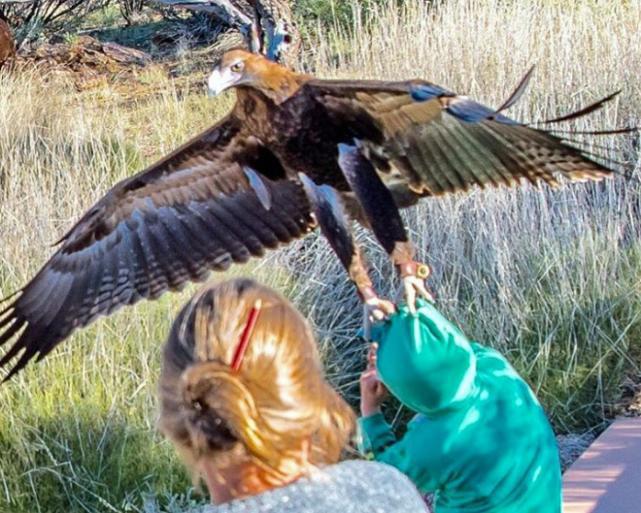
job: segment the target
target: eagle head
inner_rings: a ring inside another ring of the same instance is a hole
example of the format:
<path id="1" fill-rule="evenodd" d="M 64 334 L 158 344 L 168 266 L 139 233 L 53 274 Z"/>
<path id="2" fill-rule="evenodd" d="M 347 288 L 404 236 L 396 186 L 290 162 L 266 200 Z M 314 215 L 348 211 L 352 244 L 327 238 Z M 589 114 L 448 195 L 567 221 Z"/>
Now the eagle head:
<path id="1" fill-rule="evenodd" d="M 249 52 L 241 49 L 234 49 L 226 52 L 216 64 L 208 80 L 209 94 L 215 96 L 232 87 L 250 87 L 261 91 L 276 102 L 282 101 L 294 93 L 307 77 L 293 72 L 281 65 L 268 59 L 263 55 Z"/>
<path id="2" fill-rule="evenodd" d="M 220 60 L 216 63 L 208 81 L 208 85 L 210 93 L 215 96 L 229 88 L 244 85 L 251 85 L 255 83 L 267 66 L 269 61 L 261 55 L 252 53 L 241 49 L 234 49 L 225 53 Z"/>

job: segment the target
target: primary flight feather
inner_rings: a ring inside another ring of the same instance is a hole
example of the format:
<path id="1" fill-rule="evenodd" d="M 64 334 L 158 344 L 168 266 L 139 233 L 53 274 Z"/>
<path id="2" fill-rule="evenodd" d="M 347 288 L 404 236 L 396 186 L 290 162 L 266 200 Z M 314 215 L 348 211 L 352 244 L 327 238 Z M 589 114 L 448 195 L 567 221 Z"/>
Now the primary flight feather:
<path id="1" fill-rule="evenodd" d="M 33 358 L 41 359 L 76 329 L 125 305 L 181 288 L 186 282 L 202 280 L 210 270 L 221 270 L 301 237 L 320 224 L 364 300 L 379 313 L 390 306 L 375 295 L 344 215 L 348 215 L 371 228 L 401 273 L 411 302 L 415 293 L 426 294 L 422 275 L 397 210 L 415 203 L 419 198 L 466 191 L 474 186 L 511 186 L 523 181 L 556 184 L 558 175 L 571 180 L 600 180 L 612 171 L 548 132 L 513 121 L 498 112 L 428 82 L 325 81 L 291 71 L 256 54 L 235 50 L 226 53 L 210 75 L 209 86 L 215 94 L 233 86 L 238 94 L 235 106 L 224 119 L 143 172 L 117 184 L 72 227 L 59 243 L 59 248 L 32 280 L 22 288 L 0 314 L 0 345 L 14 341 L 0 361 L 0 367 L 12 366 L 6 379 L 24 367 Z"/>

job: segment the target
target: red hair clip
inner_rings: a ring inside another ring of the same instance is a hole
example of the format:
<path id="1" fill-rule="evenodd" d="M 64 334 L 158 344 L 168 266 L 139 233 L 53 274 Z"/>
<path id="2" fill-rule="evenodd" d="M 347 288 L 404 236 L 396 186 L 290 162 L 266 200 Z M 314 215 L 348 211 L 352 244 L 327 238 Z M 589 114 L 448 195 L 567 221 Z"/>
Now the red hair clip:
<path id="1" fill-rule="evenodd" d="M 232 359 L 231 368 L 233 373 L 237 373 L 240 369 L 249 341 L 257 320 L 263 302 L 258 298 L 250 311 L 248 319 L 243 331 L 237 348 Z"/>

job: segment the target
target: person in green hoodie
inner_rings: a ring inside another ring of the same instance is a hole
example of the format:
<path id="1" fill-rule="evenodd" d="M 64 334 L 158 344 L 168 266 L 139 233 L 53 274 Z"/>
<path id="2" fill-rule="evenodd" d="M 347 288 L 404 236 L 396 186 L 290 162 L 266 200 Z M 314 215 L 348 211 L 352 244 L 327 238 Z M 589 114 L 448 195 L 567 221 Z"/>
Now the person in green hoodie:
<path id="1" fill-rule="evenodd" d="M 558 449 L 553 431 L 543 410 L 531 389 L 499 352 L 470 341 L 431 304 L 421 301 L 415 314 L 403 306 L 384 323 L 374 326 L 371 339 L 377 342 L 370 351 L 368 368 L 361 377 L 360 450 L 375 460 L 395 467 L 407 475 L 422 493 L 434 493 L 435 513 L 561 513 L 561 477 Z M 398 441 L 380 410 L 387 390 L 418 415 L 409 423 L 406 434 Z"/>

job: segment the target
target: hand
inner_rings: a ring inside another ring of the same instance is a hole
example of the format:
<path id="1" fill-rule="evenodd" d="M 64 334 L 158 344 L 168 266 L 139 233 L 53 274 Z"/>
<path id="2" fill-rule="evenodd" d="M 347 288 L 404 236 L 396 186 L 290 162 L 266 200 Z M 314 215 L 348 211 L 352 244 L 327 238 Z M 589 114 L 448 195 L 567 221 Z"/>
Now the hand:
<path id="1" fill-rule="evenodd" d="M 374 343 L 370 345 L 368 353 L 368 362 L 366 370 L 361 374 L 360 381 L 361 403 L 361 416 L 367 417 L 381 412 L 381 405 L 387 396 L 388 391 L 384 384 L 379 379 L 376 366 L 378 344 Z"/>

